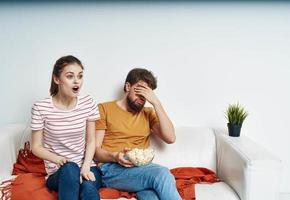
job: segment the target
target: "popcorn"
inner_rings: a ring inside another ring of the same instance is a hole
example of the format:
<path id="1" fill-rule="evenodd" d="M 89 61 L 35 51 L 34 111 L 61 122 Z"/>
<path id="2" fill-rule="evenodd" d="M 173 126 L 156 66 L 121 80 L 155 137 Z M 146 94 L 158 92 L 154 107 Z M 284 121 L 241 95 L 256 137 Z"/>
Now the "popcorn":
<path id="1" fill-rule="evenodd" d="M 135 148 L 126 153 L 126 157 L 136 166 L 143 166 L 149 164 L 153 160 L 154 154 L 154 150 L 150 148 L 145 149 L 141 149 Z"/>

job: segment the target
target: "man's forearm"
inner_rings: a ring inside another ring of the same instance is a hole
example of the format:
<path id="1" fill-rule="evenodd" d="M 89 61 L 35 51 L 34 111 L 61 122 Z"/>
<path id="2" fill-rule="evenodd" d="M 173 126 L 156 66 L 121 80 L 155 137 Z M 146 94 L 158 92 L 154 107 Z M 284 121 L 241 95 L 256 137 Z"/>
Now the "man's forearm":
<path id="1" fill-rule="evenodd" d="M 162 105 L 159 100 L 157 102 L 153 104 L 156 114 L 159 120 L 160 129 L 159 133 L 161 138 L 167 143 L 174 143 L 176 138 L 175 133 L 174 127 L 172 123 Z"/>
<path id="2" fill-rule="evenodd" d="M 116 162 L 116 156 L 118 152 L 110 152 L 105 150 L 100 147 L 97 147 L 95 153 L 94 160 L 98 162 Z"/>

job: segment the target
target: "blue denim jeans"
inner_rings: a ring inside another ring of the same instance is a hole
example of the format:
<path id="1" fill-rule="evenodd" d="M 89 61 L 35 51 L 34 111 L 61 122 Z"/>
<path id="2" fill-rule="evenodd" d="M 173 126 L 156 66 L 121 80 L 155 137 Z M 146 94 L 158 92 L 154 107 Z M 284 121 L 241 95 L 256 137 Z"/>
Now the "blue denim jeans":
<path id="1" fill-rule="evenodd" d="M 155 164 L 151 164 L 139 167 L 135 167 L 127 168 L 120 165 L 116 163 L 104 163 L 100 168 L 103 174 L 102 180 L 105 187 L 114 188 L 131 192 L 136 192 L 138 200 L 182 200 L 176 188 L 175 180 L 173 176 L 168 169 L 162 166 Z"/>
<path id="2" fill-rule="evenodd" d="M 88 181 L 84 179 L 83 180 L 82 184 L 80 184 L 80 169 L 77 164 L 72 162 L 68 162 L 63 165 L 58 171 L 48 177 L 46 184 L 49 189 L 58 192 L 58 200 L 78 200 L 79 198 L 82 200 L 99 200 L 100 198 L 98 191 L 101 186 L 101 170 L 97 167 L 91 167 L 91 171 L 94 173 L 96 180 L 94 181 Z"/>

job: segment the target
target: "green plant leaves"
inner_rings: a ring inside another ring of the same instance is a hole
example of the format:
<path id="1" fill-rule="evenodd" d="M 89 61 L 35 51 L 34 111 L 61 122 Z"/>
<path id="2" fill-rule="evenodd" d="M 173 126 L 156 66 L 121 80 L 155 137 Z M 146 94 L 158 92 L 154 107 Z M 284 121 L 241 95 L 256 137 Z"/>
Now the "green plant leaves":
<path id="1" fill-rule="evenodd" d="M 234 104 L 230 104 L 226 111 L 226 117 L 229 123 L 238 125 L 242 125 L 243 122 L 248 115 L 248 112 L 244 110 L 244 108 L 238 103 Z"/>

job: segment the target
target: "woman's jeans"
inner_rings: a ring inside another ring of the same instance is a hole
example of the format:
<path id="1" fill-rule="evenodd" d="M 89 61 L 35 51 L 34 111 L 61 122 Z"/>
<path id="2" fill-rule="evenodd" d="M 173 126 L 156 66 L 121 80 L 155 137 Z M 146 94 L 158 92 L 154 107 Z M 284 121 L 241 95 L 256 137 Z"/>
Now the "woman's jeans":
<path id="1" fill-rule="evenodd" d="M 68 162 L 63 165 L 58 171 L 48 177 L 46 184 L 49 189 L 58 192 L 58 200 L 78 200 L 79 198 L 82 200 L 99 200 L 100 198 L 98 190 L 101 186 L 101 173 L 98 167 L 91 167 L 91 172 L 93 172 L 96 179 L 95 181 L 88 181 L 83 178 L 82 184 L 80 184 L 80 169 L 77 164 L 72 162 Z"/>
<path id="2" fill-rule="evenodd" d="M 116 163 L 104 163 L 100 168 L 103 174 L 102 180 L 105 187 L 114 188 L 131 192 L 136 192 L 138 200 L 182 200 L 176 188 L 175 180 L 173 176 L 168 169 L 162 166 L 155 164 L 151 164 L 139 167 L 135 167 L 127 168 L 120 165 Z"/>

